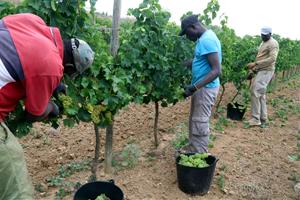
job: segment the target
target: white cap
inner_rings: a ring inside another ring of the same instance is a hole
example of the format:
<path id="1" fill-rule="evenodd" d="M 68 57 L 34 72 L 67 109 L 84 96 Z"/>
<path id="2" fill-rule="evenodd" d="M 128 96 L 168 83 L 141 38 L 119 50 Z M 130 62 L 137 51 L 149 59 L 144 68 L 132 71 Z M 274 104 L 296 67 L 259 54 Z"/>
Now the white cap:
<path id="1" fill-rule="evenodd" d="M 262 28 L 261 29 L 261 34 L 266 35 L 267 35 L 271 33 L 272 33 L 272 28 L 268 27 L 264 27 Z"/>

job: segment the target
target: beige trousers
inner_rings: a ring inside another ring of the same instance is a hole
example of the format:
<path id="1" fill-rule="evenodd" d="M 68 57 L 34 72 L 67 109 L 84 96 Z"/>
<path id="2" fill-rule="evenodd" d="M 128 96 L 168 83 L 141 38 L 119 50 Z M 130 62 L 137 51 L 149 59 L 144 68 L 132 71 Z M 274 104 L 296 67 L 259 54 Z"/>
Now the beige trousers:
<path id="1" fill-rule="evenodd" d="M 26 166 L 23 152 L 22 148 L 17 139 L 10 131 L 5 124 L 0 122 L 0 200 L 34 200 L 33 189 L 30 178 L 29 178 Z"/>
<path id="2" fill-rule="evenodd" d="M 253 81 L 251 88 L 251 109 L 252 117 L 255 119 L 259 121 L 263 120 L 267 120 L 268 117 L 267 114 L 266 95 L 267 87 L 273 76 L 274 72 L 275 71 L 259 71 Z"/>

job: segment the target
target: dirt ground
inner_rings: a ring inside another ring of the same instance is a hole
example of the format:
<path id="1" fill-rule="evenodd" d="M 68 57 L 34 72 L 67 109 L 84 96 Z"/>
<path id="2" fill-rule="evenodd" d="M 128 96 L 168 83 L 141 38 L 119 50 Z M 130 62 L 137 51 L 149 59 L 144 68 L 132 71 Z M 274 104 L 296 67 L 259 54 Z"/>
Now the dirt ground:
<path id="1" fill-rule="evenodd" d="M 190 196 L 180 191 L 177 185 L 176 169 L 174 155 L 174 148 L 171 143 L 180 127 L 187 123 L 190 103 L 188 99 L 171 107 L 160 109 L 159 132 L 160 146 L 154 149 L 153 140 L 154 105 L 131 105 L 122 110 L 115 118 L 114 135 L 114 151 L 120 151 L 129 143 L 138 145 L 142 153 L 136 166 L 120 170 L 115 169 L 111 175 L 104 175 L 102 163 L 98 170 L 98 180 L 114 179 L 116 184 L 122 189 L 127 200 L 187 200 L 191 199 L 212 200 L 268 199 L 273 200 L 285 200 L 300 199 L 299 195 L 294 190 L 295 182 L 300 181 L 300 161 L 293 161 L 291 155 L 300 154 L 297 145 L 297 136 L 300 132 L 300 82 L 299 77 L 286 83 L 279 84 L 274 92 L 268 94 L 268 106 L 271 122 L 268 128 L 257 127 L 249 128 L 244 122 L 227 120 L 223 131 L 216 127 L 221 121 L 217 118 L 212 118 L 211 125 L 211 132 L 216 138 L 209 152 L 219 158 L 213 181 L 209 193 L 204 196 Z M 57 132 L 53 131 L 48 127 L 37 123 L 30 134 L 20 140 L 24 148 L 29 171 L 34 185 L 38 188 L 36 192 L 37 199 L 55 199 L 55 194 L 60 188 L 50 186 L 47 178 L 58 176 L 59 167 L 74 161 L 79 162 L 86 159 L 93 159 L 95 140 L 93 124 L 81 123 L 73 128 L 63 127 Z M 85 183 L 90 175 L 90 170 L 86 169 L 76 173 L 64 180 L 68 181 Z M 104 130 L 101 130 L 101 158 L 104 154 Z M 233 92 L 229 89 L 223 102 L 223 106 L 227 104 Z M 282 99 L 288 111 L 284 110 L 278 114 L 279 105 Z M 72 199 L 74 194 L 70 194 L 63 199 Z M 248 109 L 245 118 L 249 119 L 250 113 Z M 283 99 L 289 99 L 288 103 Z"/>

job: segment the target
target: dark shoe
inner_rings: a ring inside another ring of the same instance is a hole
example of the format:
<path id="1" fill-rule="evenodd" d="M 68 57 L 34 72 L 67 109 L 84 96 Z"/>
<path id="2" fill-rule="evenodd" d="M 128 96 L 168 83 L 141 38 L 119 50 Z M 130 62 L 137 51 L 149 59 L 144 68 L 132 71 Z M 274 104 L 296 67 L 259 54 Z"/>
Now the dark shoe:
<path id="1" fill-rule="evenodd" d="M 261 119 L 260 122 L 261 120 L 261 124 L 269 124 L 269 120 L 267 119 Z"/>

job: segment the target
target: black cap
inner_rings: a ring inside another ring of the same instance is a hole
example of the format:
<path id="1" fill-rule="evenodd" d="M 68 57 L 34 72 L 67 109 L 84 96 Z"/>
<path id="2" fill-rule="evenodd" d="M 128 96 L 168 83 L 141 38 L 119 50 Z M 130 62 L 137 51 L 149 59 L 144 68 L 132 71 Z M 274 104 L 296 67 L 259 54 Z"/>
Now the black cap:
<path id="1" fill-rule="evenodd" d="M 198 15 L 192 15 L 190 16 L 189 16 L 185 18 L 181 21 L 181 33 L 180 31 L 179 36 L 182 36 L 186 34 L 186 29 L 190 26 L 195 24 L 199 22 L 198 17 Z"/>

